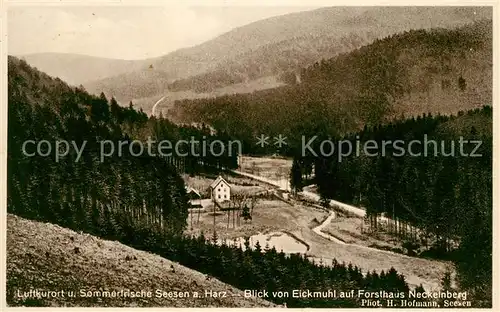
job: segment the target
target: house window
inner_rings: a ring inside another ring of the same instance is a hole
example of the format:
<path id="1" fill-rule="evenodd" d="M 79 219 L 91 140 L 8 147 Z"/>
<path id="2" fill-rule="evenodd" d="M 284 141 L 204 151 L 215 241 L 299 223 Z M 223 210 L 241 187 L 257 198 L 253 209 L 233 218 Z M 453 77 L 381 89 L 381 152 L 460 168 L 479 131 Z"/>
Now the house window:
<path id="1" fill-rule="evenodd" d="M 227 195 L 224 195 L 224 199 L 227 199 Z"/>
<path id="2" fill-rule="evenodd" d="M 218 196 L 219 200 L 221 197 L 220 193 Z"/>

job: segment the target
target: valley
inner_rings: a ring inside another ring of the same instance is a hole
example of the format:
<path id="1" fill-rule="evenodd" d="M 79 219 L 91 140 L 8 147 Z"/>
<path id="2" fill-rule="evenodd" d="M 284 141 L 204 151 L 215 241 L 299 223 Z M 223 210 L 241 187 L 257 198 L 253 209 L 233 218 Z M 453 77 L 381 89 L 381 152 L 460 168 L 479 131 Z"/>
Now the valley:
<path id="1" fill-rule="evenodd" d="M 447 271 L 453 272 L 454 268 L 451 262 L 406 256 L 404 249 L 398 253 L 385 251 L 384 246 L 389 245 L 392 236 L 375 239 L 371 233 L 371 244 L 364 243 L 362 229 L 358 226 L 364 224 L 364 218 L 356 214 L 345 217 L 342 205 L 351 207 L 340 202 L 338 210 L 335 201 L 331 203 L 331 210 L 296 199 L 291 198 L 287 200 L 279 199 L 279 195 L 270 195 L 257 200 L 252 210 L 252 219 L 248 221 L 233 216 L 233 211 L 220 211 L 213 215 L 212 207 L 207 201 L 207 209 L 203 211 L 191 211 L 187 219 L 186 235 L 198 235 L 202 233 L 209 238 L 215 232 L 218 240 L 222 240 L 229 244 L 244 247 L 244 238 L 249 236 L 251 247 L 259 242 L 261 248 L 275 248 L 289 254 L 299 252 L 318 263 L 330 265 L 333 259 L 342 262 L 355 264 L 365 272 L 374 270 L 378 271 L 391 266 L 404 275 L 411 288 L 421 285 L 427 290 L 439 290 L 441 283 L 441 279 Z M 285 162 L 271 158 L 244 157 L 245 161 L 255 164 L 252 168 L 261 175 L 252 180 L 245 176 L 240 177 L 226 176 L 226 180 L 235 188 L 233 193 L 243 193 L 249 196 L 253 194 L 272 194 L 279 189 L 280 183 L 272 186 L 267 182 L 274 182 L 263 177 L 273 175 L 273 170 L 281 167 L 268 167 L 269 163 Z M 201 191 L 211 183 L 209 178 L 206 183 L 195 183 L 201 179 L 187 177 L 186 184 Z M 339 233 L 336 224 L 343 224 L 352 232 L 348 232 L 355 240 Z M 298 194 L 314 201 L 314 193 Z"/>

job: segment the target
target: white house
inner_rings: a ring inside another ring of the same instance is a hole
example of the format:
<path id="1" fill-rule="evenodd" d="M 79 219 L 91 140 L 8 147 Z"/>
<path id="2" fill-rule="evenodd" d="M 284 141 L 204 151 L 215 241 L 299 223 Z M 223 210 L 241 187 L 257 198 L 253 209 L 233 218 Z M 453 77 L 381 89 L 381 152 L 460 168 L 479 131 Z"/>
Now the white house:
<path id="1" fill-rule="evenodd" d="M 211 199 L 217 202 L 220 202 L 229 201 L 231 197 L 231 189 L 229 184 L 225 179 L 220 176 L 217 179 L 212 182 L 210 186 L 211 192 Z"/>

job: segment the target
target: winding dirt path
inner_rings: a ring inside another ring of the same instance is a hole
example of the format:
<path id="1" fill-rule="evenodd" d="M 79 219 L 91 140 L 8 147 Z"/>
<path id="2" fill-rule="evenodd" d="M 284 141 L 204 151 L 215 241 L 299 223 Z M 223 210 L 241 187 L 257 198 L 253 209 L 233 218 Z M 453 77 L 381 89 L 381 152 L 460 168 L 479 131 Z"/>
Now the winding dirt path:
<path id="1" fill-rule="evenodd" d="M 386 270 L 390 267 L 394 267 L 398 272 L 404 275 L 408 284 L 412 287 L 416 287 L 421 284 L 427 290 L 436 290 L 441 288 L 441 280 L 446 271 L 454 271 L 453 265 L 450 262 L 408 256 L 403 254 L 361 245 L 346 242 L 322 231 L 336 218 L 336 211 L 329 209 L 329 215 L 322 223 L 312 229 L 308 228 L 301 234 L 301 239 L 307 242 L 311 248 L 305 255 L 314 261 L 326 263 L 334 258 L 339 261 L 348 263 L 351 262 L 359 267 L 366 272 L 375 270 L 376 271 Z M 336 209 L 342 211 L 347 211 L 361 218 L 365 216 L 365 212 L 363 209 L 333 200 L 329 204 Z M 234 173 L 251 178 L 272 185 L 281 189 L 286 190 L 279 182 L 270 179 L 239 171 L 233 171 Z M 300 193 L 302 195 L 317 202 L 319 199 L 319 195 L 312 192 L 305 191 Z"/>
<path id="2" fill-rule="evenodd" d="M 159 104 L 167 97 L 165 96 L 164 96 L 160 99 L 153 105 L 152 110 L 152 115 L 154 116 L 156 112 L 156 110 L 155 112 L 156 108 L 158 105 Z"/>
<path id="3" fill-rule="evenodd" d="M 324 228 L 330 224 L 331 220 L 335 218 L 336 215 L 334 211 L 331 211 L 330 214 L 321 224 L 311 230 L 314 232 L 318 235 L 329 240 L 339 244 L 345 245 L 347 244 L 343 241 L 338 239 L 326 233 L 322 232 L 323 228 Z"/>
<path id="4" fill-rule="evenodd" d="M 323 223 L 312 229 L 314 233 L 324 238 L 336 243 L 355 247 L 360 248 L 371 251 L 395 255 L 408 258 L 414 258 L 404 254 L 398 253 L 391 251 L 379 249 L 362 245 L 350 243 L 347 243 L 329 234 L 323 232 L 322 230 L 331 223 L 331 222 L 336 216 L 335 211 L 330 211 L 330 215 L 323 222 Z M 340 202 L 334 200 L 330 200 L 330 205 L 335 206 L 343 210 L 346 210 L 360 217 L 365 217 L 365 210 Z M 258 176 L 244 172 L 240 171 L 233 170 L 234 173 L 248 177 L 283 189 L 283 185 L 277 181 Z M 299 193 L 307 197 L 316 201 L 319 201 L 320 197 L 318 194 L 308 191 L 304 191 Z"/>

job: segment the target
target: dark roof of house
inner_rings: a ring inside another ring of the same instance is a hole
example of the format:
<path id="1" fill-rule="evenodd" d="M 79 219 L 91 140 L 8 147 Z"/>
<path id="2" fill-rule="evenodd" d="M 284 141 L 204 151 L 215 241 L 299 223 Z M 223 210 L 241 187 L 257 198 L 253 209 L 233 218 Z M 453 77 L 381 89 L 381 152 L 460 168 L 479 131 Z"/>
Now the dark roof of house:
<path id="1" fill-rule="evenodd" d="M 193 194 L 193 193 L 197 195 L 197 196 L 201 198 L 201 196 L 200 192 L 199 192 L 195 189 L 191 187 L 187 187 L 186 185 L 186 193 L 189 194 Z"/>

